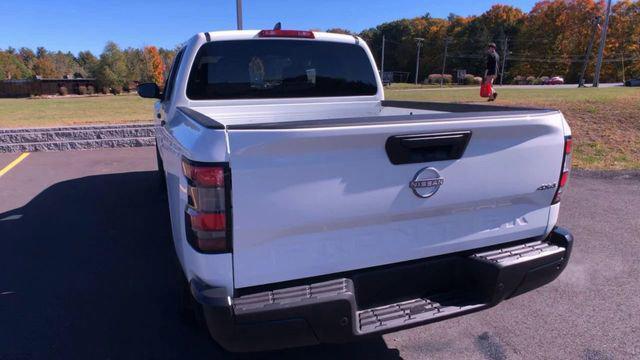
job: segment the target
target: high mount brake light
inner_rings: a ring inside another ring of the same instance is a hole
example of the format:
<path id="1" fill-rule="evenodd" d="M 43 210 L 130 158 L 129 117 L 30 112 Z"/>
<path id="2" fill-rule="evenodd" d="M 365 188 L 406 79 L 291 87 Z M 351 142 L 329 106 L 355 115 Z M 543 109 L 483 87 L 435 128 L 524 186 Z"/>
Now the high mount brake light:
<path id="1" fill-rule="evenodd" d="M 315 39 L 315 35 L 312 31 L 290 30 L 263 30 L 258 33 L 258 37 L 263 38 L 300 38 Z"/>
<path id="2" fill-rule="evenodd" d="M 568 181 L 570 171 L 571 167 L 572 157 L 572 149 L 573 141 L 571 137 L 566 135 L 563 150 L 564 148 L 562 167 L 557 189 L 552 202 L 552 205 L 560 202 L 561 196 Z"/>
<path id="3" fill-rule="evenodd" d="M 182 165 L 183 173 L 188 181 L 187 189 L 188 205 L 185 211 L 185 225 L 188 241 L 195 250 L 202 253 L 223 253 L 231 251 L 231 237 L 230 200 L 230 171 L 227 163 L 202 163 L 183 159 Z"/>

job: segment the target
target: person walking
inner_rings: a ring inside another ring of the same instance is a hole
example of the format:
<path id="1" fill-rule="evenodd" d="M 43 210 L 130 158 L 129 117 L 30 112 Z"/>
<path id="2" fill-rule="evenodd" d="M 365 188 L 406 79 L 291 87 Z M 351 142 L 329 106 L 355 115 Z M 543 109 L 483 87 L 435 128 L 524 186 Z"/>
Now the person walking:
<path id="1" fill-rule="evenodd" d="M 497 98 L 498 94 L 492 86 L 498 72 L 500 58 L 496 50 L 496 43 L 490 43 L 487 49 L 486 68 L 484 77 L 483 81 L 491 84 L 491 94 L 489 97 L 488 101 L 493 101 Z"/>

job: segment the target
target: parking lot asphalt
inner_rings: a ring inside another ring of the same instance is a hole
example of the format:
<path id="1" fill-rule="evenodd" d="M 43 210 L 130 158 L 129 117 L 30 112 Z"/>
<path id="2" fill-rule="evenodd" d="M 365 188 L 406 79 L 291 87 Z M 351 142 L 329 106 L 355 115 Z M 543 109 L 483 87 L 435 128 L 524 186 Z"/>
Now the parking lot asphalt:
<path id="1" fill-rule="evenodd" d="M 171 245 L 168 213 L 159 186 L 153 147 L 78 152 L 32 153 L 0 178 L 0 359 L 221 359 L 229 357 L 208 339 L 208 335 L 186 322 L 179 313 L 178 274 Z M 560 223 L 574 233 L 576 241 L 571 261 L 562 275 L 551 284 L 481 312 L 352 344 L 318 346 L 252 355 L 248 358 L 307 359 L 341 358 L 398 359 L 629 359 L 640 358 L 640 177 L 602 173 L 573 174 L 562 204 Z M 0 154 L 0 170 L 15 159 L 21 154 Z"/>

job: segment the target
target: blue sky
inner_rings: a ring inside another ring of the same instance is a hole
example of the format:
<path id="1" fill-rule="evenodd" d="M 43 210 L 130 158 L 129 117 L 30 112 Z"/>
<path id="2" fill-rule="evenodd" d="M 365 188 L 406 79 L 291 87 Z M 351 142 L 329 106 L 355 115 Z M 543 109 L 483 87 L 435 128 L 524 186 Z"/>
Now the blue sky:
<path id="1" fill-rule="evenodd" d="M 151 1 L 131 0 L 0 0 L 0 48 L 11 46 L 15 48 L 44 46 L 48 49 L 76 52 L 87 49 L 99 54 L 107 40 L 113 40 L 122 47 L 152 45 L 173 47 L 198 32 L 235 29 L 235 0 L 155 0 Z M 421 0 L 243 0 L 245 29 L 259 29 L 270 28 L 278 21 L 283 22 L 283 28 L 300 29 L 340 27 L 358 31 L 395 19 L 419 16 L 428 12 L 435 17 L 445 17 L 452 12 L 461 15 L 480 14 L 499 0 Z M 510 4 L 527 11 L 533 6 L 535 0 L 512 0 Z"/>

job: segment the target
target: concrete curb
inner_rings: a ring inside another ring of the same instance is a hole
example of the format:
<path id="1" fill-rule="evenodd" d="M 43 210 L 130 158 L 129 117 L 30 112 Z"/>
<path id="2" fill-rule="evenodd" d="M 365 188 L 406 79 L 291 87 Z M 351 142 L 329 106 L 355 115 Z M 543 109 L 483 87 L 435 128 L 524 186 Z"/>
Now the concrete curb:
<path id="1" fill-rule="evenodd" d="M 40 127 L 18 128 L 0 128 L 0 134 L 9 133 L 38 132 L 59 131 L 86 130 L 118 129 L 131 128 L 140 128 L 151 127 L 155 124 L 152 122 L 143 122 L 141 123 L 134 123 L 94 125 L 76 125 L 53 127 Z"/>
<path id="2" fill-rule="evenodd" d="M 0 153 L 13 152 L 19 152 L 81 150 L 88 150 L 92 149 L 147 146 L 155 146 L 155 129 L 153 123 L 136 124 L 97 125 L 39 128 L 0 129 Z"/>
<path id="3" fill-rule="evenodd" d="M 634 180 L 640 180 L 640 170 L 594 170 L 576 169 L 572 169 L 571 172 L 572 175 L 583 177 L 605 179 L 620 179 L 625 180 L 629 179 Z"/>

